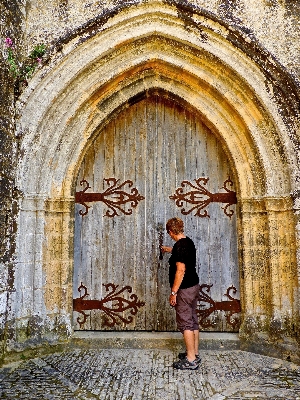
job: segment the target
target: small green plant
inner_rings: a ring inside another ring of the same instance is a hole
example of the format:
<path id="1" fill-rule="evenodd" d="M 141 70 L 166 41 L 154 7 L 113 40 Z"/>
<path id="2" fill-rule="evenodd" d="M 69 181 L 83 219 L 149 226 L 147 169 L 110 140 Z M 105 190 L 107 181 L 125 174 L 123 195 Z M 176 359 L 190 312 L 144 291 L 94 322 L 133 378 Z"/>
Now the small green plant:
<path id="1" fill-rule="evenodd" d="M 37 67 L 43 63 L 43 57 L 46 52 L 46 47 L 44 44 L 40 44 L 34 47 L 34 48 L 29 55 L 28 58 L 21 62 L 18 61 L 15 52 L 15 48 L 13 42 L 11 38 L 7 37 L 5 40 L 5 44 L 7 49 L 7 62 L 9 65 L 9 71 L 11 75 L 14 79 L 17 79 L 22 82 L 26 82 L 32 75 Z"/>

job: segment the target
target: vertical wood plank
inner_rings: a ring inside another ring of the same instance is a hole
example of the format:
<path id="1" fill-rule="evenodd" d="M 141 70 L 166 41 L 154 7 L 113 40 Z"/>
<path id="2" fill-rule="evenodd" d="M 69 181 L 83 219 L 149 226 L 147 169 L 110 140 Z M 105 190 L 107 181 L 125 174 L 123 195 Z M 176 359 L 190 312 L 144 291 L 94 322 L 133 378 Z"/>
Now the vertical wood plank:
<path id="1" fill-rule="evenodd" d="M 74 298 L 79 296 L 77 289 L 81 282 L 88 287 L 89 299 L 100 299 L 107 295 L 102 284 L 113 283 L 122 287 L 126 285 L 131 286 L 133 291 L 145 304 L 129 324 L 122 322 L 111 329 L 118 330 L 176 330 L 175 314 L 168 304 L 168 300 L 170 289 L 168 281 L 168 255 L 159 263 L 158 229 L 161 224 L 164 228 L 167 220 L 174 216 L 180 216 L 184 221 L 187 235 L 193 239 L 197 248 L 197 266 L 201 283 L 212 284 L 211 295 L 215 301 L 223 301 L 228 299 L 224 295 L 228 287 L 233 285 L 238 289 L 239 283 L 237 257 L 236 215 L 231 219 L 223 213 L 222 204 L 213 203 L 207 208 L 211 218 L 194 217 L 194 212 L 185 216 L 170 197 L 185 179 L 191 182 L 200 177 L 209 177 L 207 188 L 212 192 L 220 192 L 224 182 L 231 173 L 228 161 L 219 141 L 202 122 L 199 116 L 172 101 L 156 96 L 152 96 L 124 110 L 102 130 L 87 151 L 78 176 L 76 191 L 83 190 L 79 183 L 81 179 L 86 179 L 90 184 L 92 192 L 102 192 L 108 187 L 103 183 L 104 178 L 119 178 L 121 183 L 128 179 L 132 180 L 134 185 L 145 198 L 133 210 L 132 215 L 122 215 L 112 218 L 104 217 L 107 207 L 103 202 L 91 203 L 88 214 L 82 218 L 77 212 L 83 207 L 77 204 L 75 208 L 74 267 Z M 102 311 L 93 310 L 84 326 L 80 328 L 76 321 L 78 313 L 74 312 L 75 329 L 106 330 Z M 215 324 L 208 330 L 233 330 L 226 320 L 224 312 L 217 312 L 209 318 Z M 164 231 L 164 243 L 168 245 L 174 244 Z M 128 317 L 128 311 L 121 316 Z"/>

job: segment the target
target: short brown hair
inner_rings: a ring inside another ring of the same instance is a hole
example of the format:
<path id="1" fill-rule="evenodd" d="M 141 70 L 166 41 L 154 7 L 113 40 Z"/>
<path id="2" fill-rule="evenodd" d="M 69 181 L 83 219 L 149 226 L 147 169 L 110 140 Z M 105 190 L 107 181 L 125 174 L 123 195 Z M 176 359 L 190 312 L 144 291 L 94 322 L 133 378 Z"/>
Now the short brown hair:
<path id="1" fill-rule="evenodd" d="M 173 217 L 175 218 L 172 218 L 167 221 L 166 228 L 167 232 L 171 231 L 175 234 L 177 235 L 184 232 L 184 225 L 183 221 L 179 218 L 177 217 Z"/>

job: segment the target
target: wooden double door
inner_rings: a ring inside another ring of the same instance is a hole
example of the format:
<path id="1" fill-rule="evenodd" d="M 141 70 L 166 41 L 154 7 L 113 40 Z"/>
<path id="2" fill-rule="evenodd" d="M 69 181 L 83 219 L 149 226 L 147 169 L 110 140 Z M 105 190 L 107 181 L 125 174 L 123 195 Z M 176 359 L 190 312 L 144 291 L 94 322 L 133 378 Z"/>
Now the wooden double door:
<path id="1" fill-rule="evenodd" d="M 200 116 L 175 102 L 154 94 L 125 109 L 99 133 L 87 151 L 77 178 L 75 213 L 74 266 L 74 328 L 84 330 L 125 330 L 176 331 L 175 313 L 168 303 L 170 289 L 168 281 L 168 255 L 160 256 L 159 244 L 174 245 L 164 228 L 167 220 L 175 215 L 182 218 L 185 224 L 185 234 L 194 240 L 197 250 L 197 267 L 200 279 L 199 318 L 202 330 L 237 331 L 239 326 L 239 282 L 237 258 L 236 213 L 236 199 L 228 160 L 219 141 L 202 122 Z"/>

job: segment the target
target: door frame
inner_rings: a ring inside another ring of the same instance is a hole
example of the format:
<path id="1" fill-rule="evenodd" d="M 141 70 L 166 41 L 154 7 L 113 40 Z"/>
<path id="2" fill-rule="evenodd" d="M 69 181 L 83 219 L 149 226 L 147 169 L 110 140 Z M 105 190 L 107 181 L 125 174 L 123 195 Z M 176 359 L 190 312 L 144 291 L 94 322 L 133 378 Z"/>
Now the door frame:
<path id="1" fill-rule="evenodd" d="M 205 40 L 199 40 L 203 29 L 196 24 L 193 31 L 187 30 L 185 21 L 166 4 L 155 5 L 150 12 L 145 3 L 112 17 L 105 31 L 96 30 L 94 36 L 85 37 L 87 30 L 81 29 L 82 45 L 66 47 L 66 52 L 59 54 L 52 64 L 38 71 L 21 97 L 16 134 L 22 140 L 17 182 L 20 194 L 16 247 L 15 307 L 9 315 L 15 322 L 16 332 L 23 332 L 25 324 L 39 322 L 33 332 L 45 332 L 57 340 L 72 334 L 72 316 L 73 236 L 75 183 L 78 170 L 87 147 L 97 132 L 113 115 L 115 111 L 132 103 L 149 87 L 181 98 L 198 110 L 206 124 L 223 143 L 233 168 L 239 201 L 238 218 L 240 283 L 243 320 L 240 335 L 250 339 L 256 332 L 270 332 L 273 323 L 281 328 L 277 331 L 279 336 L 292 334 L 292 326 L 300 328 L 298 299 L 300 262 L 296 239 L 300 227 L 296 223 L 300 206 L 291 193 L 298 193 L 299 185 L 295 177 L 299 175 L 296 138 L 293 133 L 297 126 L 292 117 L 287 122 L 278 110 L 283 107 L 285 115 L 296 116 L 290 99 L 298 97 L 292 86 L 276 88 L 283 96 L 274 97 L 266 83 L 273 85 L 266 63 L 268 58 L 264 49 L 261 65 L 257 58 L 253 61 L 248 41 L 236 31 L 234 44 L 222 33 L 224 29 L 216 30 L 216 21 L 206 17 Z M 273 74 L 287 78 L 277 83 L 291 82 L 290 77 L 271 56 Z M 23 281 L 23 276 L 30 276 L 35 285 L 34 290 Z M 126 34 L 120 34 L 120 21 Z M 84 95 L 78 97 L 78 86 Z M 145 15 L 148 23 L 144 25 Z"/>

